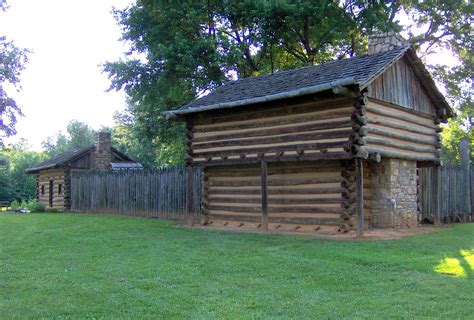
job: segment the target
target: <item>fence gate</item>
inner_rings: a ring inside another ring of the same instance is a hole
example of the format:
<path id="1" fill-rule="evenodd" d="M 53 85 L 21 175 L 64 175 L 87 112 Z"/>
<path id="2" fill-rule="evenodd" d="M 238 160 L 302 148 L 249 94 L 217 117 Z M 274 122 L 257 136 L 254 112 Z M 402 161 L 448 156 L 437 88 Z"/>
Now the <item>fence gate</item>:
<path id="1" fill-rule="evenodd" d="M 75 171 L 71 173 L 71 211 L 127 215 L 162 218 L 174 220 L 188 220 L 188 215 L 186 201 L 186 168 L 170 168 L 161 170 L 145 171 L 88 172 Z M 192 211 L 197 222 L 200 218 L 202 179 L 202 171 L 198 168 L 194 168 L 192 183 L 193 194 L 192 201 Z"/>

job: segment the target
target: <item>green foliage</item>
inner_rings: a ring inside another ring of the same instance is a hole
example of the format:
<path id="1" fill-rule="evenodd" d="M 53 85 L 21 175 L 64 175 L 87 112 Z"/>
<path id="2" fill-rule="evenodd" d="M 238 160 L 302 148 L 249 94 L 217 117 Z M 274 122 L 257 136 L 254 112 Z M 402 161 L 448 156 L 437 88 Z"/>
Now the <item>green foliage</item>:
<path id="1" fill-rule="evenodd" d="M 122 27 L 123 37 L 131 46 L 129 59 L 104 64 L 104 69 L 111 81 L 111 89 L 124 89 L 130 99 L 126 122 L 121 120 L 120 125 L 127 128 L 128 136 L 140 137 L 140 141 L 151 141 L 147 147 L 154 148 L 160 165 L 183 162 L 184 126 L 164 120 L 163 111 L 178 108 L 229 80 L 274 72 L 306 65 L 318 64 L 334 59 L 347 57 L 366 52 L 367 36 L 372 33 L 403 30 L 413 36 L 412 43 L 429 54 L 441 48 L 449 48 L 461 62 L 461 68 L 448 70 L 437 69 L 438 79 L 446 85 L 455 73 L 459 78 L 449 84 L 453 96 L 459 98 L 458 83 L 469 81 L 472 70 L 472 40 L 469 23 L 473 5 L 465 1 L 348 1 L 311 1 L 307 0 L 291 1 L 242 0 L 238 1 L 190 1 L 138 0 L 133 6 L 121 11 L 114 11 L 117 20 Z M 398 19 L 401 14 L 406 14 L 410 19 L 403 26 Z"/>
<path id="2" fill-rule="evenodd" d="M 8 90 L 20 90 L 20 75 L 28 61 L 27 57 L 29 50 L 18 48 L 12 41 L 8 41 L 5 36 L 0 35 L 0 146 L 3 142 L 3 138 L 16 134 L 15 126 L 17 121 L 17 117 L 23 115 L 21 109 L 8 92 Z M 0 11 L 5 11 L 8 6 L 5 1 L 1 1 L 0 7 Z"/>
<path id="3" fill-rule="evenodd" d="M 27 174 L 25 170 L 45 160 L 46 156 L 42 153 L 28 150 L 26 146 L 26 141 L 22 140 L 20 143 L 0 148 L 0 165 L 1 169 L 0 176 L 0 200 L 8 200 L 10 201 L 16 198 L 25 199 L 35 198 L 36 190 L 36 179 L 35 175 Z"/>
<path id="4" fill-rule="evenodd" d="M 38 212 L 45 212 L 46 206 L 43 202 L 36 202 L 33 208 L 32 210 L 31 208 L 31 211 Z M 36 201 L 35 198 L 34 201 Z"/>
<path id="5" fill-rule="evenodd" d="M 90 127 L 85 123 L 81 122 L 77 120 L 72 120 L 67 124 L 66 135 L 60 132 L 55 136 L 48 138 L 42 142 L 42 146 L 45 151 L 49 156 L 53 156 L 75 148 L 81 148 L 85 147 L 90 146 L 95 143 L 95 136 L 96 132 Z"/>
<path id="6" fill-rule="evenodd" d="M 11 210 L 14 211 L 18 210 L 22 208 L 21 203 L 20 203 L 16 200 L 14 200 L 10 205 Z"/>
<path id="7" fill-rule="evenodd" d="M 49 214 L 0 215 L 0 239 L 2 254 L 0 277 L 4 299 L 0 300 L 0 318 L 121 318 L 196 319 L 355 319 L 472 319 L 472 297 L 474 281 L 474 224 L 457 225 L 429 234 L 395 240 L 335 241 L 314 238 L 213 231 L 196 228 L 180 228 L 156 219 L 93 215 Z"/>

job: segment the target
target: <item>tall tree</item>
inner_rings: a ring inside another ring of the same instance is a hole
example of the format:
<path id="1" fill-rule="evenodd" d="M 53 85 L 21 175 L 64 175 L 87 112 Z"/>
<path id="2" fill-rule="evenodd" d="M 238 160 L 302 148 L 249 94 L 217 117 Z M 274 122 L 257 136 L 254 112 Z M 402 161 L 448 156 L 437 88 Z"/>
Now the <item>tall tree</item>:
<path id="1" fill-rule="evenodd" d="M 22 115 L 21 109 L 8 92 L 10 90 L 20 90 L 20 75 L 23 70 L 28 60 L 27 56 L 28 50 L 19 48 L 11 41 L 8 41 L 5 36 L 0 35 L 0 145 L 3 145 L 3 138 L 16 134 L 15 126 L 17 121 L 17 117 Z M 5 11 L 8 7 L 5 1 L 0 1 L 0 11 Z"/>
<path id="2" fill-rule="evenodd" d="M 154 140 L 157 148 L 174 149 L 164 161 L 178 163 L 182 160 L 184 128 L 180 124 L 165 122 L 163 111 L 179 107 L 229 80 L 273 72 L 305 65 L 318 64 L 334 59 L 349 57 L 366 52 L 367 36 L 372 33 L 403 30 L 413 34 L 413 44 L 424 49 L 428 54 L 438 47 L 450 47 L 466 67 L 471 61 L 462 58 L 472 39 L 466 36 L 467 21 L 472 8 L 466 1 L 459 0 L 439 1 L 405 1 L 325 0 L 321 1 L 299 0 L 239 0 L 224 1 L 206 0 L 194 1 L 138 0 L 135 5 L 121 11 L 115 11 L 115 16 L 122 27 L 123 37 L 131 46 L 129 59 L 105 64 L 104 69 L 111 80 L 111 89 L 124 89 L 130 98 L 131 104 L 129 110 L 134 122 L 133 128 L 142 136 Z M 411 18 L 403 26 L 398 19 L 403 14 Z M 440 81 L 447 81 L 439 70 Z"/>
<path id="3" fill-rule="evenodd" d="M 43 150 L 50 156 L 53 156 L 58 154 L 72 149 L 86 147 L 92 145 L 95 141 L 95 136 L 96 132 L 92 128 L 86 124 L 77 120 L 72 120 L 67 124 L 66 135 L 59 131 L 56 136 L 52 136 L 47 138 L 42 143 Z"/>

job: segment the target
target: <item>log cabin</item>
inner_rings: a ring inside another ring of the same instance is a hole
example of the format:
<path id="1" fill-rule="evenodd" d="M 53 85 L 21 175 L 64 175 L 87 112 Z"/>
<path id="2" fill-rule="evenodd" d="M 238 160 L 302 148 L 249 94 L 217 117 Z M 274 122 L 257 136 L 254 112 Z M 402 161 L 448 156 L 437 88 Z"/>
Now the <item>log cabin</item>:
<path id="1" fill-rule="evenodd" d="M 438 165 L 440 153 L 440 123 L 453 116 L 451 109 L 413 48 L 398 34 L 386 33 L 370 37 L 368 54 L 312 66 L 228 82 L 208 94 L 176 110 L 165 112 L 168 119 L 186 122 L 186 162 L 188 166 L 200 166 L 204 169 L 203 212 L 203 225 L 218 221 L 253 223 L 260 229 L 278 229 L 283 225 L 335 226 L 340 231 L 357 230 L 359 237 L 365 227 L 413 227 L 418 225 L 418 190 L 417 167 Z"/>
<path id="2" fill-rule="evenodd" d="M 87 147 L 74 149 L 64 152 L 26 170 L 27 173 L 36 174 L 36 196 L 37 200 L 44 203 L 47 209 L 55 209 L 61 211 L 65 211 L 70 210 L 71 176 L 71 172 L 75 171 L 94 170 L 103 171 L 114 170 L 139 170 L 143 169 L 142 165 L 111 146 L 111 135 L 107 132 L 98 132 L 97 137 L 96 144 Z"/>

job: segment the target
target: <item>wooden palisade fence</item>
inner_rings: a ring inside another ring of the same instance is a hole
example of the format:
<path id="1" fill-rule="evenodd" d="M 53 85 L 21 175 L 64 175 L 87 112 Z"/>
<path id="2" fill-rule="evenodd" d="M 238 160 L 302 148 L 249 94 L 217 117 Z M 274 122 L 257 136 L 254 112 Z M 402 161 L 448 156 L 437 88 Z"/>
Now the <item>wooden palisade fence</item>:
<path id="1" fill-rule="evenodd" d="M 442 222 L 469 221 L 474 203 L 474 196 L 471 190 L 470 186 L 474 181 L 473 167 L 466 172 L 465 168 L 461 165 L 448 165 L 444 166 L 420 168 L 419 176 L 420 180 L 419 190 L 420 196 L 420 211 L 423 220 L 437 223 Z"/>
<path id="2" fill-rule="evenodd" d="M 201 171 L 197 168 L 193 170 L 192 188 L 193 192 L 191 205 L 188 209 L 186 198 L 186 168 L 171 168 L 162 170 L 144 171 L 90 172 L 71 172 L 71 211 L 128 215 L 188 221 L 191 213 L 196 222 L 200 220 L 201 184 Z"/>

